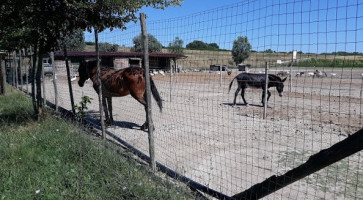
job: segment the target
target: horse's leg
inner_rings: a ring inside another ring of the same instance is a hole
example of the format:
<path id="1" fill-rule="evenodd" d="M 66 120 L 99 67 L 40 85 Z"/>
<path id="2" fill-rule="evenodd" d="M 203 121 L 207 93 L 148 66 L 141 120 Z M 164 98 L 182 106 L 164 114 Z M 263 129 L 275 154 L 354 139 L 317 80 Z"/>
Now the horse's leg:
<path id="1" fill-rule="evenodd" d="M 114 121 L 113 119 L 112 108 L 113 110 L 112 105 L 112 97 L 108 97 L 107 100 L 109 114 L 110 120 L 110 124 L 112 125 Z"/>
<path id="2" fill-rule="evenodd" d="M 264 100 L 265 94 L 265 90 L 263 88 L 262 93 L 262 98 L 261 102 L 264 107 L 264 102 L 265 104 Z"/>
<path id="3" fill-rule="evenodd" d="M 103 97 L 102 99 L 102 103 L 105 115 L 105 119 L 106 125 L 109 125 L 109 122 L 108 109 L 106 101 L 106 97 Z"/>
<path id="4" fill-rule="evenodd" d="M 146 113 L 148 113 L 146 101 L 138 101 L 144 105 L 146 120 L 144 124 L 142 125 L 140 129 L 144 131 L 149 128 L 148 118 L 148 114 Z M 144 98 L 146 99 L 146 94 L 145 92 Z M 153 125 L 152 129 L 155 130 L 155 128 Z"/>

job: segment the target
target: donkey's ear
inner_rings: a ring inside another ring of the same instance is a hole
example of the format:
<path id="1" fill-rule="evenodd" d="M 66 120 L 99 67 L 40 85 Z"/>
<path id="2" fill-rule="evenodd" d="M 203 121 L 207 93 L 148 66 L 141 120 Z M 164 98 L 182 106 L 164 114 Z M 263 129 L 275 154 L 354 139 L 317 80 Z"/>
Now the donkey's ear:
<path id="1" fill-rule="evenodd" d="M 287 78 L 286 76 L 284 79 L 283 78 L 281 82 L 285 82 Z"/>

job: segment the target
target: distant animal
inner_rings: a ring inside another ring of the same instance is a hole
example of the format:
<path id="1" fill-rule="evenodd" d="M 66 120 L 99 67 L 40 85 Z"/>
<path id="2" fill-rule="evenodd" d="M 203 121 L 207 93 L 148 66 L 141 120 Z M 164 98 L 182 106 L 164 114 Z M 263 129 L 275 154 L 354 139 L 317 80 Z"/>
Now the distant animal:
<path id="1" fill-rule="evenodd" d="M 289 76 L 289 72 L 287 71 L 279 71 L 276 75 L 281 77 L 285 77 Z"/>
<path id="2" fill-rule="evenodd" d="M 335 73 L 330 73 L 330 74 L 332 78 L 337 76 L 337 74 Z"/>
<path id="3" fill-rule="evenodd" d="M 248 105 L 247 101 L 246 101 L 244 96 L 246 88 L 249 87 L 256 88 L 260 88 L 263 90 L 262 95 L 262 100 L 261 102 L 264 107 L 265 101 L 264 103 L 265 87 L 266 78 L 265 74 L 264 74 L 241 73 L 231 80 L 229 87 L 229 92 L 235 79 L 237 80 L 238 88 L 236 89 L 234 98 L 233 105 L 236 105 L 236 99 L 238 94 L 242 89 L 241 95 L 245 105 Z M 272 87 L 276 87 L 280 97 L 284 96 L 283 95 L 284 82 L 286 81 L 287 77 L 283 79 L 282 79 L 278 76 L 269 73 L 268 78 L 268 88 Z M 271 95 L 271 94 L 267 89 L 268 98 L 267 96 L 267 101 L 268 101 Z"/>
<path id="4" fill-rule="evenodd" d="M 297 74 L 296 72 L 296 77 L 300 77 L 306 72 L 298 72 Z"/>
<path id="5" fill-rule="evenodd" d="M 309 72 L 308 75 L 309 77 L 314 76 L 314 73 L 313 72 Z"/>
<path id="6" fill-rule="evenodd" d="M 112 69 L 102 66 L 101 71 L 100 77 L 102 85 L 102 102 L 104 109 L 105 116 L 107 125 L 113 125 L 112 108 L 112 97 L 122 97 L 130 94 L 131 96 L 144 106 L 145 112 L 147 111 L 146 92 L 146 85 L 145 78 L 144 69 L 137 67 L 130 67 L 118 70 Z M 78 83 L 80 87 L 83 87 L 86 80 L 90 78 L 93 83 L 93 87 L 96 92 L 99 93 L 99 83 L 97 73 L 97 61 L 81 61 L 78 71 L 79 75 L 79 79 Z M 162 110 L 162 100 L 156 87 L 154 81 L 150 78 L 151 90 L 152 94 L 158 105 L 160 109 L 160 113 Z M 141 130 L 147 129 L 147 121 L 141 126 Z"/>
<path id="7" fill-rule="evenodd" d="M 316 70 L 314 72 L 313 78 L 316 77 L 320 78 L 327 77 L 327 76 L 326 72 L 322 71 Z"/>

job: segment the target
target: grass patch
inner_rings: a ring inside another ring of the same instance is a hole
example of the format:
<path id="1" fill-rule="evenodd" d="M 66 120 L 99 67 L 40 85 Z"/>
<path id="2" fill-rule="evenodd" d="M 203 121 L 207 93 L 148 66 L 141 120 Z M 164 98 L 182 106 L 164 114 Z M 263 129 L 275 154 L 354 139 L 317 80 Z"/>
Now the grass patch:
<path id="1" fill-rule="evenodd" d="M 31 99 L 13 90 L 12 89 L 8 94 L 0 97 L 0 195 L 0 199 L 120 199 L 194 199 L 193 194 L 182 184 L 177 184 L 157 176 L 149 170 L 148 166 L 139 163 L 129 157 L 127 152 L 114 144 L 103 141 L 84 132 L 74 124 L 55 117 L 48 111 L 40 122 L 32 121 L 32 115 Z"/>

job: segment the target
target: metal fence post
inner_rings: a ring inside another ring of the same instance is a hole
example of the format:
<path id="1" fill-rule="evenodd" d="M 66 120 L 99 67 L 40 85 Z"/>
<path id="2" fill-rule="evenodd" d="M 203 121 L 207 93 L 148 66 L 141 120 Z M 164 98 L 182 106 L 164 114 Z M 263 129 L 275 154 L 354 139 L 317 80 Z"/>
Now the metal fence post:
<path id="1" fill-rule="evenodd" d="M 266 119 L 267 117 L 267 101 L 268 85 L 268 64 L 269 63 L 265 62 L 265 81 L 264 96 L 264 100 L 263 98 L 264 104 L 264 114 L 263 119 Z"/>
<path id="2" fill-rule="evenodd" d="M 148 42 L 148 38 L 147 34 L 145 18 L 145 14 L 144 13 L 140 13 L 140 18 L 142 35 L 144 52 L 144 66 L 145 70 L 146 88 L 146 93 L 147 105 L 146 110 L 147 110 L 146 114 L 148 126 L 149 140 L 149 144 L 150 164 L 151 167 L 155 172 L 156 168 L 155 153 L 154 140 L 154 136 L 153 131 L 154 127 L 152 119 L 151 95 L 150 79 L 149 72 L 149 63 Z"/>

